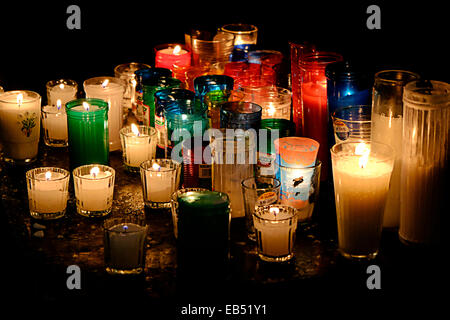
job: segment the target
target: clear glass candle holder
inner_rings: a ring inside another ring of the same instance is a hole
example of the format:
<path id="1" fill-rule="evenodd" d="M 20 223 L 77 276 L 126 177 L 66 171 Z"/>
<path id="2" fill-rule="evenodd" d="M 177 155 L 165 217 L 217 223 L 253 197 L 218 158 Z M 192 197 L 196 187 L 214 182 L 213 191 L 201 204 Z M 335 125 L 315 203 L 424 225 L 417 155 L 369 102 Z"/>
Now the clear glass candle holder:
<path id="1" fill-rule="evenodd" d="M 51 220 L 60 218 L 65 215 L 68 197 L 68 191 L 70 175 L 70 172 L 62 168 L 50 167 L 42 167 L 33 169 L 26 172 L 27 187 L 30 213 L 33 218 L 41 220 Z"/>
<path id="2" fill-rule="evenodd" d="M 372 110 L 371 106 L 365 105 L 361 105 L 359 106 L 350 106 L 337 109 L 332 115 L 333 127 L 335 143 L 347 141 L 369 141 L 371 138 L 371 116 Z"/>
<path id="3" fill-rule="evenodd" d="M 171 159 L 151 159 L 140 164 L 141 183 L 143 194 L 144 202 L 146 206 L 153 209 L 170 208 L 171 204 L 171 195 L 178 189 L 181 171 L 181 164 L 176 162 Z"/>
<path id="4" fill-rule="evenodd" d="M 373 259 L 378 253 L 382 227 L 383 215 L 389 188 L 390 179 L 394 162 L 394 150 L 389 145 L 375 142 L 362 143 L 356 142 L 345 142 L 337 144 L 331 148 L 333 177 L 336 204 L 339 250 L 344 257 L 351 259 Z"/>
<path id="5" fill-rule="evenodd" d="M 214 68 L 223 72 L 223 67 L 228 61 L 234 47 L 234 36 L 227 33 L 219 33 L 215 35 L 207 34 L 203 32 L 196 30 L 196 32 L 191 33 L 188 38 L 186 43 L 190 46 L 192 53 L 192 61 L 195 66 L 205 66 L 209 68 Z"/>
<path id="6" fill-rule="evenodd" d="M 146 254 L 145 245 L 148 232 L 148 226 L 143 215 L 137 216 L 125 216 L 117 218 L 113 218 L 107 219 L 104 223 L 104 259 L 106 271 L 110 274 L 118 274 L 123 275 L 138 274 L 142 273 L 145 267 L 145 258 Z"/>
<path id="7" fill-rule="evenodd" d="M 280 189 L 281 182 L 275 178 L 267 177 L 249 177 L 251 178 L 244 179 L 241 184 L 242 188 L 244 202 L 247 234 L 249 239 L 254 241 L 256 239 L 253 221 L 253 214 L 258 207 L 279 203 Z"/>
<path id="8" fill-rule="evenodd" d="M 262 107 L 262 119 L 285 119 L 290 120 L 292 94 L 290 90 L 284 88 L 273 86 L 268 86 L 266 87 L 245 87 L 241 89 L 245 94 L 245 101 L 249 101 L 257 104 Z"/>
<path id="9" fill-rule="evenodd" d="M 47 146 L 56 147 L 66 147 L 68 143 L 67 115 L 64 107 L 46 106 L 42 108 L 41 114 L 42 124 L 44 136 L 44 142 Z"/>
<path id="10" fill-rule="evenodd" d="M 177 238 L 178 236 L 178 197 L 183 194 L 185 194 L 189 192 L 202 191 L 208 191 L 208 189 L 204 188 L 184 188 L 176 191 L 172 194 L 171 199 L 171 210 L 173 225 L 174 237 Z"/>
<path id="11" fill-rule="evenodd" d="M 258 207 L 253 215 L 255 232 L 256 232 L 256 241 L 258 254 L 261 260 L 269 262 L 285 262 L 291 260 L 294 256 L 294 247 L 297 224 L 297 215 L 294 208 L 284 205 L 277 204 L 273 205 Z"/>
<path id="12" fill-rule="evenodd" d="M 134 125 L 122 128 L 120 132 L 124 164 L 126 169 L 131 172 L 140 172 L 140 164 L 145 161 L 155 158 L 156 151 L 157 135 L 156 129 L 152 127 L 141 125 L 139 126 Z"/>
<path id="13" fill-rule="evenodd" d="M 90 217 L 102 217 L 107 215 L 111 212 L 113 199 L 115 176 L 115 170 L 108 166 L 97 164 L 91 164 L 78 167 L 73 170 L 74 185 L 76 202 L 77 209 L 77 213 L 83 216 Z"/>
<path id="14" fill-rule="evenodd" d="M 60 105 L 64 108 L 66 103 L 77 98 L 78 90 L 78 85 L 76 81 L 69 79 L 60 79 L 56 80 L 51 80 L 46 83 L 47 95 L 47 105 L 52 106 L 57 106 L 59 101 Z"/>

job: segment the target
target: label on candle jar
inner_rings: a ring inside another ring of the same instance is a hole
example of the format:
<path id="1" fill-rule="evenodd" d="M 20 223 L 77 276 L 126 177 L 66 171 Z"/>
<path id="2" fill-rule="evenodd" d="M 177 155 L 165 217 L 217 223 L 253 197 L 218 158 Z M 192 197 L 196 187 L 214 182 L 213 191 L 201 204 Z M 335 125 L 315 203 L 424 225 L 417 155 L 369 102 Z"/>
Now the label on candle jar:
<path id="1" fill-rule="evenodd" d="M 255 203 L 255 206 L 266 206 L 277 202 L 278 199 L 277 194 L 276 192 L 270 191 L 271 192 L 266 192 L 259 196 Z"/>
<path id="2" fill-rule="evenodd" d="M 155 114 L 155 129 L 157 130 L 158 136 L 158 145 L 160 148 L 164 148 L 165 144 L 166 134 L 167 136 L 165 125 L 165 121 L 164 116 Z"/>
<path id="3" fill-rule="evenodd" d="M 349 136 L 349 129 L 346 124 L 343 121 L 337 120 L 335 121 L 334 121 L 333 125 L 336 138 L 337 141 L 335 142 L 343 141 L 347 140 Z"/>
<path id="4" fill-rule="evenodd" d="M 266 176 L 273 176 L 275 172 L 274 167 L 274 163 L 276 158 L 276 154 L 266 153 L 262 152 L 258 152 L 257 169 L 258 167 L 259 175 Z"/>

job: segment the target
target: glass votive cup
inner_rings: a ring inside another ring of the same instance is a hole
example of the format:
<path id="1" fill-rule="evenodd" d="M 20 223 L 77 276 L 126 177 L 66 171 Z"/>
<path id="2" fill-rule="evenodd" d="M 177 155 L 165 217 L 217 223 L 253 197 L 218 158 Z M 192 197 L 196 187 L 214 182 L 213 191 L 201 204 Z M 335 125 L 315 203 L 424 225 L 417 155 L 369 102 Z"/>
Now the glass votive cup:
<path id="1" fill-rule="evenodd" d="M 225 102 L 239 101 L 243 101 L 245 96 L 243 92 L 234 90 L 215 90 L 207 93 L 204 97 L 204 102 L 208 108 L 208 116 L 210 123 L 210 128 L 214 128 L 219 129 L 220 127 L 220 109 L 221 105 Z"/>
<path id="2" fill-rule="evenodd" d="M 249 239 L 254 241 L 256 240 L 255 231 L 253 223 L 253 215 L 256 209 L 261 206 L 266 206 L 279 203 L 280 189 L 280 181 L 270 177 L 249 177 L 251 178 L 244 179 L 241 184 L 242 188 L 244 202 L 247 234 Z"/>
<path id="3" fill-rule="evenodd" d="M 206 75 L 200 76 L 194 79 L 194 90 L 197 96 L 203 102 L 204 97 L 208 92 L 218 90 L 232 90 L 234 86 L 234 79 L 229 76 L 221 74 L 214 74 L 212 75 Z"/>
<path id="4" fill-rule="evenodd" d="M 26 175 L 29 205 L 30 214 L 33 218 L 43 220 L 51 220 L 60 218 L 64 216 L 66 211 L 68 196 L 68 191 L 70 175 L 70 172 L 64 169 L 55 167 L 40 167 L 27 171 Z"/>
<path id="5" fill-rule="evenodd" d="M 331 149 L 331 154 L 337 219 L 339 251 L 346 258 L 358 260 L 363 260 L 375 258 L 378 252 L 381 235 L 384 210 L 389 189 L 390 179 L 394 162 L 394 149 L 386 144 L 374 142 L 359 143 L 346 141 L 335 145 Z"/>
<path id="6" fill-rule="evenodd" d="M 228 62 L 234 47 L 234 36 L 226 33 L 219 33 L 213 36 L 199 36 L 191 34 L 190 39 L 190 44 L 192 52 L 192 61 L 194 65 L 212 67 L 221 70 L 226 62 Z"/>
<path id="7" fill-rule="evenodd" d="M 145 246 L 146 238 L 148 231 L 148 226 L 143 215 L 134 216 L 130 215 L 117 218 L 111 218 L 104 221 L 104 260 L 106 271 L 110 274 L 118 274 L 123 275 L 138 274 L 142 273 L 145 267 L 145 259 L 146 253 Z"/>
<path id="8" fill-rule="evenodd" d="M 99 164 L 90 164 L 78 167 L 73 170 L 74 186 L 77 210 L 77 213 L 83 216 L 90 217 L 102 217 L 107 215 L 111 212 L 113 199 L 115 176 L 115 170 L 111 167 Z"/>
<path id="9" fill-rule="evenodd" d="M 260 125 L 262 110 L 261 106 L 251 102 L 241 101 L 234 101 L 232 102 L 226 102 L 221 105 L 220 114 L 220 124 L 221 128 L 236 129 L 241 129 L 245 130 L 252 129 L 258 130 L 260 127 Z"/>
<path id="10" fill-rule="evenodd" d="M 123 159 L 125 167 L 129 172 L 140 172 L 140 164 L 145 161 L 155 158 L 156 151 L 157 135 L 156 129 L 152 127 L 142 125 L 138 126 L 132 124 L 131 126 L 122 128 L 120 132 L 121 141 L 123 153 Z"/>
<path id="11" fill-rule="evenodd" d="M 172 194 L 171 199 L 171 210 L 173 225 L 174 237 L 177 238 L 178 236 L 178 198 L 179 196 L 188 192 L 201 191 L 208 191 L 208 189 L 204 188 L 184 188 L 176 191 Z"/>
<path id="12" fill-rule="evenodd" d="M 66 147 L 68 143 L 67 114 L 66 113 L 64 107 L 50 106 L 44 106 L 41 112 L 42 126 L 44 134 L 44 142 L 47 146 L 56 147 Z"/>
<path id="13" fill-rule="evenodd" d="M 50 106 L 57 106 L 59 100 L 62 106 L 64 107 L 66 103 L 77 98 L 78 90 L 78 85 L 76 81 L 69 79 L 60 79 L 56 80 L 51 80 L 46 83 L 47 95 L 47 104 Z"/>
<path id="14" fill-rule="evenodd" d="M 145 206 L 154 209 L 170 208 L 171 204 L 171 195 L 178 189 L 181 171 L 181 164 L 170 159 L 152 159 L 144 162 L 140 165 L 141 184 Z"/>
<path id="15" fill-rule="evenodd" d="M 336 143 L 347 141 L 370 141 L 371 137 L 371 118 L 372 110 L 371 106 L 365 105 L 361 105 L 357 106 L 350 106 L 337 109 L 332 115 L 333 127 L 335 142 Z"/>
<path id="16" fill-rule="evenodd" d="M 298 217 L 294 208 L 284 205 L 276 204 L 274 205 L 264 206 L 258 207 L 253 215 L 258 255 L 261 260 L 268 262 L 284 262 L 294 258 L 294 247 L 297 224 Z"/>
<path id="17" fill-rule="evenodd" d="M 288 167 L 280 165 L 275 161 L 274 165 L 277 179 L 279 179 L 281 183 L 280 198 L 280 203 L 295 208 L 298 218 L 298 222 L 302 223 L 310 221 L 312 216 L 315 204 L 318 200 L 319 196 L 320 186 L 321 162 L 317 161 L 316 165 L 309 167 Z"/>
<path id="18" fill-rule="evenodd" d="M 241 89 L 245 94 L 245 100 L 258 104 L 262 107 L 262 119 L 285 119 L 290 120 L 292 94 L 290 90 L 284 88 L 273 86 L 268 86 L 264 87 L 245 87 Z"/>

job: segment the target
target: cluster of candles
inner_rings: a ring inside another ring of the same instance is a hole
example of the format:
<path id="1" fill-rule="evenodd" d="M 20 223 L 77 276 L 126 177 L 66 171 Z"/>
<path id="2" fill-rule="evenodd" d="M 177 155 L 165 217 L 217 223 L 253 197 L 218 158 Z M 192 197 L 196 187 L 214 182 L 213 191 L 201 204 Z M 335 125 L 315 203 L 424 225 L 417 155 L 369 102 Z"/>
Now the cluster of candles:
<path id="1" fill-rule="evenodd" d="M 374 84 L 363 70 L 346 61 L 340 54 L 320 51 L 315 46 L 290 43 L 292 91 L 278 86 L 278 68 L 284 57 L 279 51 L 255 50 L 257 27 L 239 24 L 223 26 L 209 39 L 197 31 L 185 34 L 185 44 L 167 44 L 155 48 L 155 68 L 139 63 L 122 64 L 115 68 L 115 77 L 96 77 L 84 81 L 85 98 L 77 99 L 78 85 L 70 79 L 47 82 L 47 105 L 41 109 L 41 97 L 32 91 L 8 91 L 0 94 L 0 131 L 5 161 L 18 164 L 32 162 L 37 156 L 41 116 L 45 144 L 54 147 L 69 147 L 78 214 L 90 217 L 106 216 L 112 209 L 115 170 L 109 166 L 109 151 L 122 150 L 124 165 L 129 172 L 140 173 L 144 202 L 149 208 L 171 208 L 175 236 L 184 248 L 201 247 L 200 237 L 211 239 L 208 245 L 224 249 L 228 238 L 230 218 L 246 217 L 248 238 L 256 241 L 259 255 L 264 261 L 288 261 L 294 256 L 293 246 L 297 224 L 310 221 L 322 181 L 333 179 L 334 184 L 340 253 L 347 258 L 372 258 L 377 255 L 382 228 L 398 228 L 401 241 L 412 243 L 431 243 L 435 241 L 439 212 L 441 173 L 448 169 L 448 136 L 450 124 L 449 84 L 437 81 L 421 81 L 416 73 L 399 70 L 382 71 L 376 74 Z M 36 219 L 56 219 L 64 215 L 68 196 L 69 171 L 59 168 L 38 168 L 27 171 L 30 212 Z M 146 229 L 145 222 L 116 222 L 107 226 L 109 248 L 141 247 Z M 108 253 L 109 270 L 142 270 L 142 253 L 132 257 L 140 263 L 122 263 Z M 203 137 L 208 128 L 224 133 L 228 129 L 241 129 L 246 133 L 223 136 L 209 135 L 206 144 L 190 143 L 192 137 Z M 139 124 L 122 127 L 130 110 Z M 181 162 L 174 159 L 177 143 L 181 146 Z M 191 162 L 197 154 L 196 148 L 200 150 L 200 161 Z M 260 136 L 251 140 L 251 130 Z M 162 151 L 165 158 L 156 158 Z"/>

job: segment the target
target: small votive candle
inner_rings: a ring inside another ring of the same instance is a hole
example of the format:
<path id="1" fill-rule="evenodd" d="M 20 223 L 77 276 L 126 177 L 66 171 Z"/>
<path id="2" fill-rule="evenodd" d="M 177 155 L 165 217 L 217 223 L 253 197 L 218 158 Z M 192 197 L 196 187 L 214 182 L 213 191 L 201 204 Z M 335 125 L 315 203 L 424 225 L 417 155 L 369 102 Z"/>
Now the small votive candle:
<path id="1" fill-rule="evenodd" d="M 175 65 L 179 67 L 187 67 L 191 65 L 191 55 L 189 51 L 185 49 L 184 45 L 173 43 L 175 44 L 166 44 L 160 45 L 155 47 L 155 68 L 164 68 L 172 70 Z"/>
<path id="2" fill-rule="evenodd" d="M 68 197 L 68 189 L 70 174 L 68 170 L 54 167 L 41 167 L 39 168 L 32 169 L 26 172 L 29 206 L 31 216 L 36 219 L 47 220 L 57 219 L 62 217 L 65 215 Z"/>
<path id="3" fill-rule="evenodd" d="M 140 170 L 143 195 L 145 205 L 151 208 L 170 208 L 171 204 L 171 196 L 173 192 L 178 189 L 181 169 L 181 164 L 169 159 L 152 159 L 141 163 Z"/>
<path id="4" fill-rule="evenodd" d="M 51 80 L 46 83 L 47 93 L 47 104 L 50 106 L 56 106 L 59 99 L 63 108 L 66 103 L 77 98 L 78 85 L 74 80 L 66 79 L 59 79 L 57 80 Z"/>
<path id="5" fill-rule="evenodd" d="M 297 226 L 297 215 L 294 208 L 284 205 L 274 204 L 276 205 L 263 206 L 256 208 L 253 218 L 254 226 L 256 234 L 256 239 L 258 254 L 263 261 L 272 262 L 282 262 L 290 260 L 294 257 L 294 250 L 295 234 Z"/>
<path id="6" fill-rule="evenodd" d="M 108 166 L 98 164 L 82 165 L 74 169 L 73 172 L 77 212 L 81 215 L 88 217 L 100 217 L 108 215 L 111 211 L 112 205 L 115 176 L 115 170 Z"/>
<path id="7" fill-rule="evenodd" d="M 68 143 L 67 115 L 61 101 L 58 98 L 56 106 L 52 106 L 48 105 L 43 107 L 41 113 L 42 122 L 42 126 L 44 131 L 44 141 L 47 146 L 60 147 L 66 147 Z"/>
<path id="8" fill-rule="evenodd" d="M 152 127 L 132 124 L 130 127 L 121 128 L 120 134 L 123 153 L 123 159 L 126 169 L 131 172 L 139 172 L 140 164 L 145 161 L 155 158 L 157 138 L 156 129 Z"/>
<path id="9" fill-rule="evenodd" d="M 106 271 L 110 274 L 139 274 L 144 270 L 145 264 L 145 242 L 148 231 L 148 227 L 143 216 L 123 216 L 125 217 L 107 219 L 104 224 L 104 256 Z"/>

